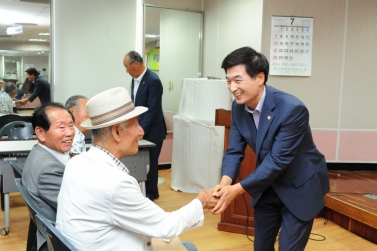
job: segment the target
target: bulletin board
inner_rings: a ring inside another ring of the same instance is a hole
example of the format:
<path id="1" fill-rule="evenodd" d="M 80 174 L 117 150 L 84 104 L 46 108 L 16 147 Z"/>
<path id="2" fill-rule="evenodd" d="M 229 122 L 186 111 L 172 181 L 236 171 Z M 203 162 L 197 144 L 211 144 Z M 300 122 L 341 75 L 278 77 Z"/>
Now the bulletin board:
<path id="1" fill-rule="evenodd" d="M 313 25 L 313 17 L 281 16 L 272 16 L 271 29 L 270 60 L 270 75 L 297 76 L 311 76 L 312 60 Z"/>
<path id="2" fill-rule="evenodd" d="M 150 49 L 149 60 L 149 66 L 148 68 L 152 70 L 159 70 L 159 66 L 160 60 L 159 61 L 160 55 L 160 50 L 158 49 L 152 49 L 151 51 Z"/>

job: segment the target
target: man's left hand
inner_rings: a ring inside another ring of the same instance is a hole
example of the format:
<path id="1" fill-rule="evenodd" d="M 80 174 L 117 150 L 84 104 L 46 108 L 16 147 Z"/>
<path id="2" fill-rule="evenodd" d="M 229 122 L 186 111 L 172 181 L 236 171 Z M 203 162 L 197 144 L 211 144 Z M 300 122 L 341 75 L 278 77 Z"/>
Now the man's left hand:
<path id="1" fill-rule="evenodd" d="M 218 191 L 213 193 L 214 198 L 215 197 L 220 199 L 219 200 L 216 206 L 211 210 L 212 214 L 219 214 L 224 211 L 231 202 L 239 195 L 245 192 L 245 191 L 240 184 L 241 183 L 238 183 L 234 185 L 228 185 L 223 187 Z"/>

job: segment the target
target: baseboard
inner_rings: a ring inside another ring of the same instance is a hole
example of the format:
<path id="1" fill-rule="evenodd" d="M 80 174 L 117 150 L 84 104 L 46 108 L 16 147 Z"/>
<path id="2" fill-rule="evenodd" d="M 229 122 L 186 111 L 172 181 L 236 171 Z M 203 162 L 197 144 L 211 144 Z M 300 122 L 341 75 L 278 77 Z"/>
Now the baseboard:
<path id="1" fill-rule="evenodd" d="M 170 169 L 171 168 L 171 164 L 170 163 L 168 164 L 159 164 L 158 167 L 159 170 Z"/>
<path id="2" fill-rule="evenodd" d="M 336 170 L 349 171 L 377 171 L 377 163 L 327 163 L 327 166 L 328 170 L 332 171 Z"/>

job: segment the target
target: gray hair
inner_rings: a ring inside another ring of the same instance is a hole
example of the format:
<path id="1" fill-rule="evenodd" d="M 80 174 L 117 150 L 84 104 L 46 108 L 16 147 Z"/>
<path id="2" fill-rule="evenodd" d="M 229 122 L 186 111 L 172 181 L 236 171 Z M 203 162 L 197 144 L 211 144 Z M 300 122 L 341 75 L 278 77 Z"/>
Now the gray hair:
<path id="1" fill-rule="evenodd" d="M 10 93 L 14 90 L 18 89 L 17 88 L 15 84 L 11 82 L 7 82 L 4 87 L 4 91 L 9 94 Z"/>
<path id="2" fill-rule="evenodd" d="M 107 127 L 95 129 L 92 129 L 92 138 L 94 145 L 95 143 L 96 142 L 101 142 L 101 143 L 105 142 L 110 135 L 112 126 L 109 126 Z M 125 121 L 118 124 L 121 128 L 123 132 L 124 131 L 127 129 L 127 121 Z"/>
<path id="3" fill-rule="evenodd" d="M 92 129 L 92 140 L 94 144 L 97 142 L 101 142 L 101 143 L 105 142 L 110 135 L 111 133 L 111 127 L 113 126 L 109 126 L 109 127 L 100 128 L 96 129 Z"/>
<path id="4" fill-rule="evenodd" d="M 143 59 L 138 52 L 134 51 L 131 51 L 127 53 L 127 55 L 129 58 L 129 63 L 131 64 L 132 62 L 136 62 L 135 61 L 140 63 L 143 64 Z"/>
<path id="5" fill-rule="evenodd" d="M 66 102 L 65 105 L 65 109 L 69 110 L 70 109 L 73 107 L 75 107 L 79 104 L 76 102 L 80 99 L 86 99 L 87 101 L 87 97 L 86 97 L 82 95 L 73 95 L 75 96 L 71 96 Z"/>

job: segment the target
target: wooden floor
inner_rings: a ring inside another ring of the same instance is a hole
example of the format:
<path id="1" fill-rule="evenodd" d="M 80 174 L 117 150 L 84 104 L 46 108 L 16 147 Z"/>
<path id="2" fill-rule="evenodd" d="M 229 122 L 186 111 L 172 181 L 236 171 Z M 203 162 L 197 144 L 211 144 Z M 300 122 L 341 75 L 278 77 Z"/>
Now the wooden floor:
<path id="1" fill-rule="evenodd" d="M 220 220 L 220 216 L 215 216 L 206 210 L 204 226 L 194 230 L 190 231 L 178 237 L 182 240 L 187 240 L 195 243 L 199 251 L 223 251 L 227 250 L 236 251 L 253 250 L 253 243 L 249 241 L 245 235 L 218 231 L 217 224 Z M 356 251 L 360 250 L 365 251 L 370 251 L 377 250 L 377 245 L 374 244 L 353 234 L 330 221 L 324 224 L 324 218 L 317 218 L 314 223 L 311 238 L 318 240 L 322 239 L 321 235 L 326 238 L 324 241 L 309 240 L 306 250 L 311 251 Z M 19 193 L 10 193 L 10 199 L 11 209 L 10 232 L 7 236 L 0 236 L 0 250 L 8 251 L 24 251 L 26 246 L 26 241 L 29 219 L 28 213 L 24 201 Z M 166 170 L 159 170 L 159 176 L 165 179 L 166 183 L 160 186 L 160 198 L 154 202 L 167 211 L 173 211 L 186 204 L 197 196 L 194 194 L 175 192 L 170 187 L 170 171 Z M 4 223 L 4 212 L 0 212 L 0 228 L 2 228 Z M 375 182 L 372 186 L 376 187 Z"/>

